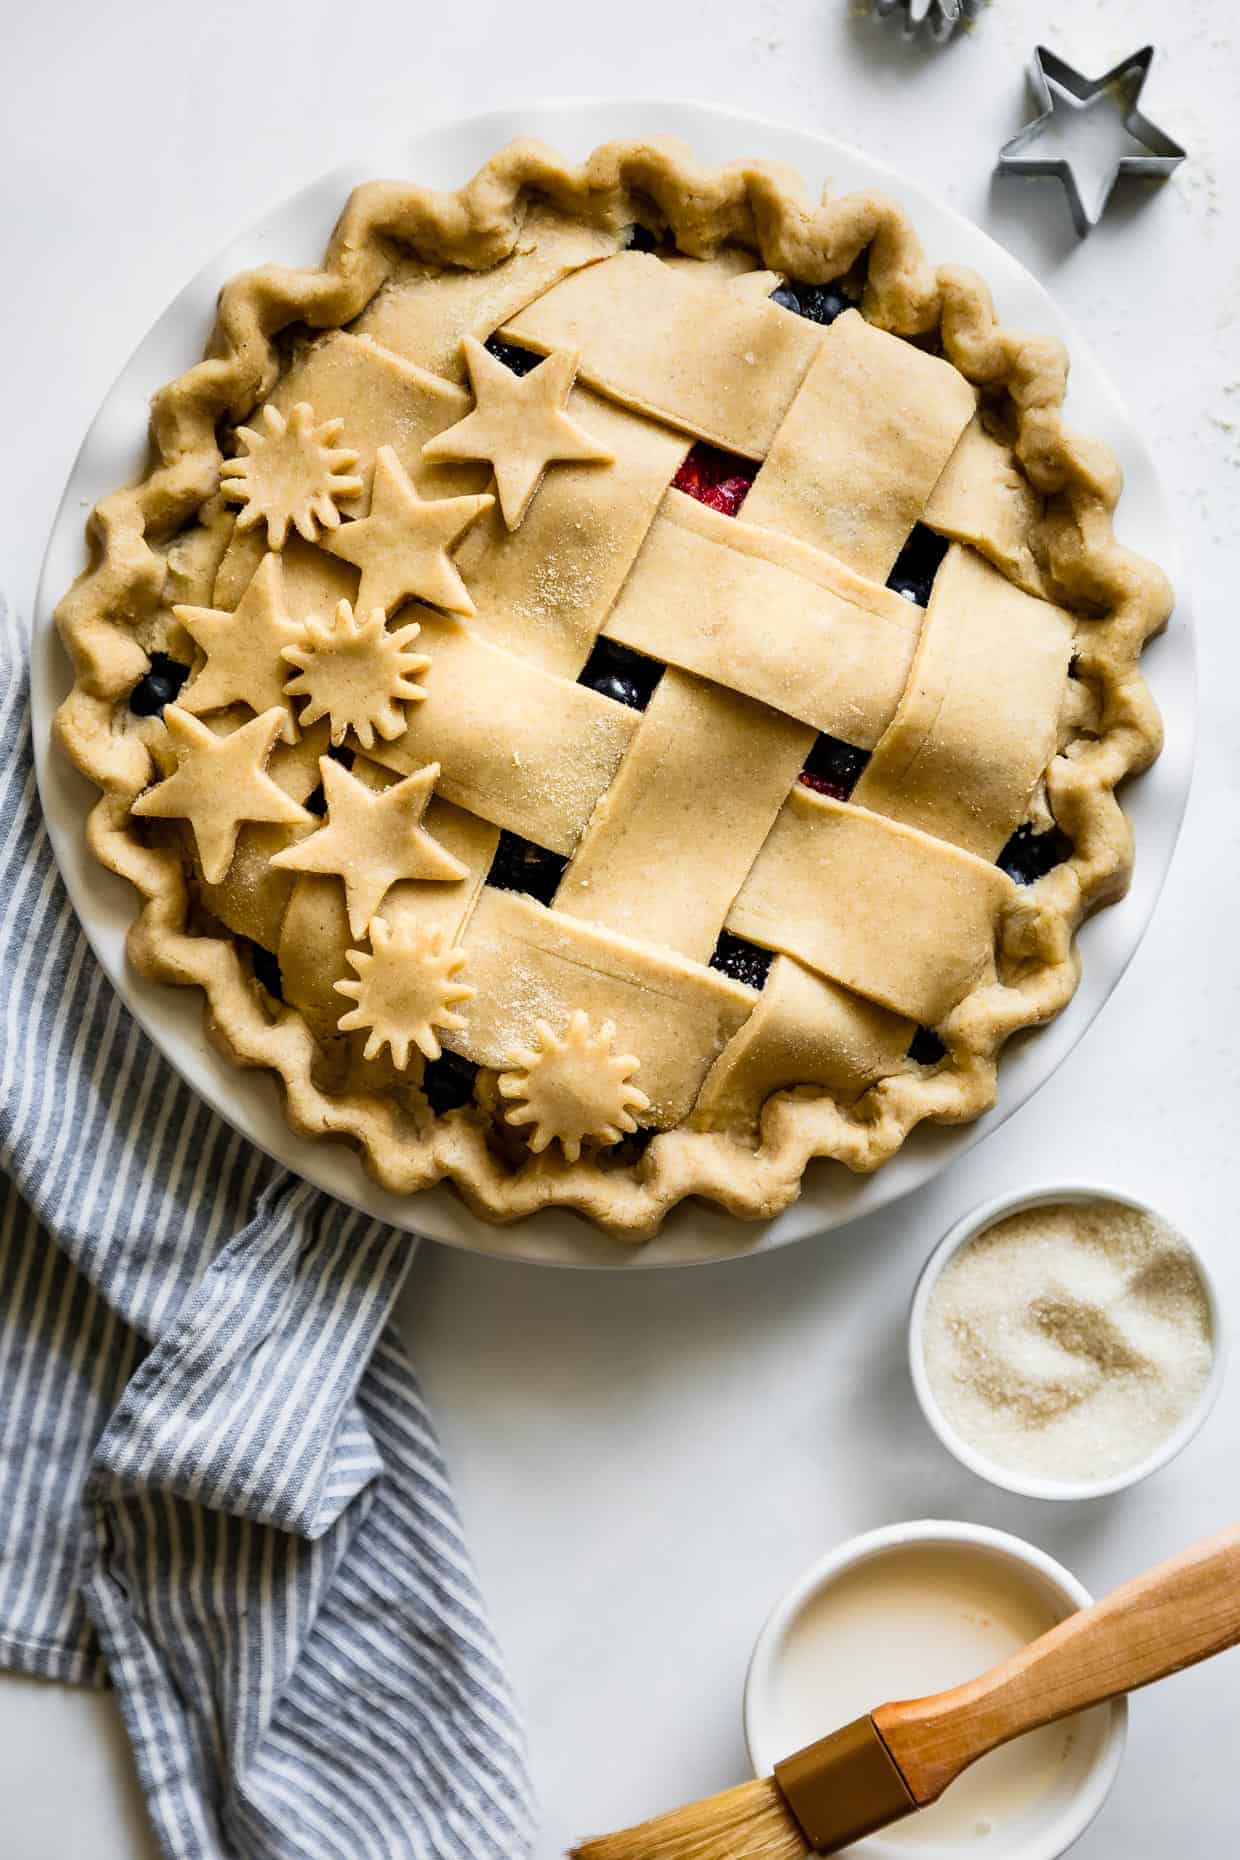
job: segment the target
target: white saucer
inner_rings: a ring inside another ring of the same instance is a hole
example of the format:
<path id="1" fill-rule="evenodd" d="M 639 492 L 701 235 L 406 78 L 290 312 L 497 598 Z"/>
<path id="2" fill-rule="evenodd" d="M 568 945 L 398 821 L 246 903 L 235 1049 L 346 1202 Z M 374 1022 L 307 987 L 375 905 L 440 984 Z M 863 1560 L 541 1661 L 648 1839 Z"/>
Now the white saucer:
<path id="1" fill-rule="evenodd" d="M 550 103 L 476 117 L 363 152 L 360 161 L 323 177 L 277 208 L 216 257 L 160 316 L 107 397 L 83 444 L 54 524 L 36 602 L 32 667 L 32 698 L 38 778 L 51 838 L 68 889 L 93 948 L 133 1014 L 179 1072 L 220 1114 L 283 1164 L 338 1197 L 398 1226 L 464 1248 L 542 1263 L 635 1268 L 709 1261 L 766 1250 L 843 1224 L 923 1185 L 1013 1113 L 1051 1076 L 1099 1012 L 1138 947 L 1170 863 L 1190 784 L 1195 710 L 1194 654 L 1188 600 L 1169 504 L 1149 453 L 1096 362 L 1044 290 L 1020 264 L 978 228 L 869 157 L 833 141 L 704 104 L 616 100 Z M 1063 338 L 1073 355 L 1068 414 L 1082 430 L 1111 444 L 1127 479 L 1117 531 L 1168 570 L 1180 595 L 1171 625 L 1146 653 L 1145 669 L 1167 723 L 1167 749 L 1151 771 L 1128 786 L 1123 798 L 1136 830 L 1137 866 L 1129 896 L 1086 925 L 1081 936 L 1083 978 L 1074 1000 L 1049 1027 L 1013 1041 L 1000 1066 L 1000 1104 L 986 1117 L 960 1130 L 921 1128 L 876 1176 L 858 1179 L 834 1163 L 812 1165 L 800 1200 L 772 1223 L 746 1223 L 694 1202 L 677 1208 L 657 1239 L 638 1249 L 606 1240 L 576 1215 L 553 1210 L 506 1229 L 479 1222 L 445 1186 L 408 1200 L 389 1195 L 369 1179 L 351 1148 L 298 1137 L 285 1122 L 273 1077 L 231 1067 L 205 1041 L 198 991 L 174 989 L 137 976 L 125 961 L 125 936 L 135 912 L 135 894 L 125 882 L 97 865 L 87 850 L 82 827 L 96 791 L 49 746 L 50 718 L 71 684 L 68 663 L 55 636 L 51 610 L 85 561 L 82 520 L 91 503 L 144 469 L 147 398 L 202 354 L 220 284 L 237 271 L 260 262 L 317 264 L 350 185 L 378 175 L 408 175 L 446 188 L 460 184 L 497 148 L 517 134 L 535 134 L 578 159 L 603 140 L 671 133 L 684 138 L 705 163 L 755 156 L 789 163 L 817 190 L 829 176 L 834 192 L 877 187 L 905 204 L 935 262 L 965 263 L 985 275 L 1006 324 Z"/>

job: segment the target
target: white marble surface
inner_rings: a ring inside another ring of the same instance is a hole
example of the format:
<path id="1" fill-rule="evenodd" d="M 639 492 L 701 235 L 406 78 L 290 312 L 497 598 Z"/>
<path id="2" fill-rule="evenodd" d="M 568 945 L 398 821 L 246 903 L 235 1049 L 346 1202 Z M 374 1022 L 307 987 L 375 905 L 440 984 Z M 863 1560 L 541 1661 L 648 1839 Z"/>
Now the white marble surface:
<path id="1" fill-rule="evenodd" d="M 726 1267 L 626 1278 L 538 1271 L 424 1249 L 410 1279 L 406 1318 L 453 1466 L 484 1581 L 528 1709 L 550 1860 L 572 1834 L 624 1821 L 744 1775 L 739 1701 L 747 1652 L 768 1606 L 800 1567 L 841 1536 L 891 1519 L 938 1513 L 995 1522 L 1037 1540 L 1099 1590 L 1233 1515 L 1240 1417 L 1235 1379 L 1208 1429 L 1175 1466 L 1135 1494 L 1087 1507 L 1056 1508 L 1000 1497 L 944 1457 L 917 1416 L 903 1358 L 903 1315 L 918 1265 L 938 1235 L 973 1201 L 1026 1180 L 1093 1173 L 1151 1193 L 1207 1246 L 1233 1310 L 1240 1309 L 1240 1261 L 1229 1200 L 1240 1093 L 1234 923 L 1240 901 L 1234 699 L 1240 498 L 1240 135 L 1234 101 L 1240 76 L 1225 0 L 997 0 L 967 41 L 923 54 L 832 0 L 625 0 L 624 7 L 545 0 L 435 8 L 409 0 L 359 0 L 348 10 L 303 0 L 295 29 L 276 0 L 129 0 L 125 8 L 50 0 L 5 17 L 6 110 L 0 133 L 7 443 L 0 458 L 0 560 L 18 601 L 28 604 L 46 527 L 83 425 L 155 310 L 241 221 L 361 145 L 376 120 L 420 122 L 542 94 L 637 93 L 703 97 L 840 135 L 907 169 L 982 223 L 1045 279 L 1091 339 L 1166 461 L 1193 566 L 1202 649 L 1202 728 L 1197 781 L 1183 840 L 1153 928 L 1113 1001 L 1051 1087 L 925 1195 L 821 1244 Z M 992 181 L 993 152 L 1027 115 L 1021 65 L 1038 37 L 1096 73 L 1150 38 L 1164 50 L 1144 97 L 1148 112 L 1196 157 L 1156 198 L 1123 201 L 1080 247 L 1055 183 Z M 0 1680 L 0 1851 L 6 1860 L 133 1860 L 147 1851 L 111 1709 L 104 1700 Z M 1135 1701 L 1129 1755 L 1113 1798 L 1078 1850 L 1084 1860 L 1139 1860 L 1236 1850 L 1240 1816 L 1227 1763 L 1240 1688 L 1240 1654 Z M 258 75 L 276 49 L 285 63 L 278 83 Z"/>

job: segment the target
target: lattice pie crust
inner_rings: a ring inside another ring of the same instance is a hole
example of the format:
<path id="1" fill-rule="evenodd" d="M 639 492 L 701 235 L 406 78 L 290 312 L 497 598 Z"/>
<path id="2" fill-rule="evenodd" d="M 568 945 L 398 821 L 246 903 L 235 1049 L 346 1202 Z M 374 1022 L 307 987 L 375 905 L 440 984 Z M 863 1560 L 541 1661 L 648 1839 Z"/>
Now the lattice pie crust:
<path id="1" fill-rule="evenodd" d="M 351 1141 L 383 1185 L 407 1195 L 445 1178 L 488 1220 L 564 1205 L 635 1241 L 694 1193 L 750 1218 L 784 1209 L 814 1156 L 873 1171 L 920 1120 L 969 1121 L 994 1102 L 998 1051 L 1010 1034 L 1056 1015 L 1077 983 L 1076 925 L 1125 888 L 1132 848 L 1116 785 L 1158 753 L 1160 724 L 1137 661 L 1172 604 L 1163 574 L 1115 541 L 1116 461 L 1062 424 L 1067 359 L 1055 342 L 1005 332 L 975 275 L 929 265 L 902 212 L 877 195 L 809 201 L 796 174 L 750 162 L 702 172 L 679 144 L 609 144 L 575 168 L 538 143 L 514 142 L 456 194 L 375 181 L 350 196 L 320 271 L 261 268 L 227 285 L 207 358 L 154 397 L 152 469 L 92 513 L 90 565 L 58 609 L 77 681 L 57 720 L 63 749 L 104 791 L 88 822 L 93 852 L 141 893 L 129 951 L 142 973 L 205 991 L 209 1033 L 237 1064 L 276 1071 L 296 1130 Z M 909 537 L 946 548 L 931 587 L 900 582 Z"/>

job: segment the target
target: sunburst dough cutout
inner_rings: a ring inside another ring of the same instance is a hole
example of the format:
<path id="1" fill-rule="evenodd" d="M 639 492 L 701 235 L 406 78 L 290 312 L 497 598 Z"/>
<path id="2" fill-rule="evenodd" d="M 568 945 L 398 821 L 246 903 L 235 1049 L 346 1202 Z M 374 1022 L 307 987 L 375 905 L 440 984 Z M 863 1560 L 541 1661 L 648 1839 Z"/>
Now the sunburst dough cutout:
<path id="1" fill-rule="evenodd" d="M 474 990 L 456 979 L 467 959 L 464 949 L 444 945 L 442 933 L 413 926 L 390 927 L 381 916 L 370 921 L 371 953 L 352 949 L 345 954 L 358 979 L 335 982 L 337 993 L 352 998 L 356 1005 L 338 1021 L 340 1031 L 368 1030 L 363 1053 L 371 1061 L 387 1046 L 397 1069 L 406 1070 L 414 1046 L 429 1060 L 441 1058 L 439 1031 L 460 1031 L 466 1024 L 454 1007 L 473 997 Z"/>
<path id="2" fill-rule="evenodd" d="M 536 1047 L 515 1052 L 511 1068 L 500 1076 L 497 1089 L 502 1097 L 519 1102 L 504 1115 L 511 1126 L 532 1126 L 528 1139 L 530 1150 L 539 1154 L 558 1139 L 567 1162 L 576 1162 L 586 1139 L 606 1147 L 637 1128 L 634 1112 L 649 1108 L 648 1096 L 629 1081 L 640 1066 L 637 1057 L 612 1053 L 616 1027 L 609 1020 L 595 1033 L 585 1012 L 579 1009 L 573 1012 L 561 1037 L 544 1019 L 536 1023 Z"/>
<path id="3" fill-rule="evenodd" d="M 403 734 L 408 724 L 403 705 L 423 701 L 426 691 L 414 679 L 430 665 L 430 659 L 409 649 L 421 630 L 417 621 L 388 632 L 383 608 L 356 615 L 349 601 L 340 600 L 333 621 L 327 626 L 311 618 L 306 623 L 304 644 L 286 648 L 283 657 L 299 671 L 286 687 L 289 696 L 308 699 L 299 720 L 304 728 L 326 715 L 329 719 L 331 742 L 340 746 L 351 728 L 364 748 L 373 748 L 376 734 L 390 742 Z"/>
<path id="4" fill-rule="evenodd" d="M 337 500 L 360 494 L 364 481 L 353 473 L 359 454 L 350 448 L 335 445 L 345 423 L 339 417 L 316 426 L 310 403 L 298 402 L 287 419 L 270 403 L 262 408 L 263 433 L 242 425 L 236 435 L 246 449 L 242 455 L 224 460 L 220 467 L 221 491 L 226 500 L 241 504 L 236 526 L 244 531 L 266 520 L 268 547 L 276 552 L 283 549 L 290 524 L 307 542 L 316 542 L 320 529 L 335 529 L 342 522 Z"/>

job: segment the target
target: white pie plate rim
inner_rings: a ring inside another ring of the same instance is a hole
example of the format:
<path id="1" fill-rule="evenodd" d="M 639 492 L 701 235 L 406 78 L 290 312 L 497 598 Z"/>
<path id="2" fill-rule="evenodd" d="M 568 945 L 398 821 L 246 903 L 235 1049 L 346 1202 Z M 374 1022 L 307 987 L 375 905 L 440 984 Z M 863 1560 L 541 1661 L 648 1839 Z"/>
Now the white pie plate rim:
<path id="1" fill-rule="evenodd" d="M 825 137 L 713 105 L 650 98 L 540 102 L 443 123 L 406 138 L 392 135 L 276 206 L 211 260 L 161 314 L 120 374 L 85 436 L 53 524 L 35 603 L 32 658 L 32 713 L 37 774 L 49 833 L 65 883 L 91 945 L 127 1006 L 176 1070 L 217 1112 L 275 1159 L 321 1188 L 407 1231 L 462 1248 L 542 1264 L 631 1269 L 703 1263 L 765 1251 L 843 1225 L 923 1186 L 1020 1108 L 1075 1047 L 1118 983 L 1149 922 L 1173 854 L 1191 782 L 1195 717 L 1195 660 L 1189 597 L 1171 506 L 1149 451 L 1087 345 L 1025 267 L 980 229 L 870 156 Z M 782 161 L 798 169 L 815 192 L 829 178 L 833 192 L 878 188 L 906 206 L 934 263 L 969 264 L 986 278 L 1005 324 L 1063 338 L 1073 356 L 1068 415 L 1082 432 L 1107 440 L 1122 461 L 1126 489 L 1118 512 L 1117 533 L 1162 563 L 1177 588 L 1177 608 L 1167 631 L 1146 650 L 1145 670 L 1166 721 L 1167 745 L 1151 771 L 1126 785 L 1122 795 L 1136 832 L 1137 862 L 1128 897 L 1094 917 L 1081 931 L 1082 979 L 1073 1001 L 1051 1025 L 1013 1041 L 1000 1062 L 1000 1103 L 979 1121 L 955 1130 L 922 1126 L 877 1175 L 857 1178 L 833 1162 L 812 1164 L 799 1200 L 772 1222 L 748 1223 L 694 1200 L 674 1209 L 658 1238 L 638 1248 L 610 1240 L 574 1213 L 550 1209 L 507 1228 L 476 1219 L 444 1183 L 415 1197 L 392 1196 L 367 1175 L 357 1154 L 342 1142 L 302 1138 L 286 1124 L 274 1075 L 236 1069 L 213 1049 L 203 1031 L 201 994 L 147 980 L 125 960 L 125 937 L 137 907 L 133 888 L 92 859 L 83 826 L 97 792 L 50 744 L 50 719 L 72 682 L 68 662 L 54 631 L 52 608 L 86 561 L 82 522 L 89 505 L 142 470 L 148 396 L 202 355 L 221 283 L 257 262 L 318 263 L 348 188 L 364 178 L 403 174 L 440 186 L 457 186 L 514 135 L 537 135 L 575 159 L 605 140 L 678 135 L 708 164 L 750 156 Z"/>

